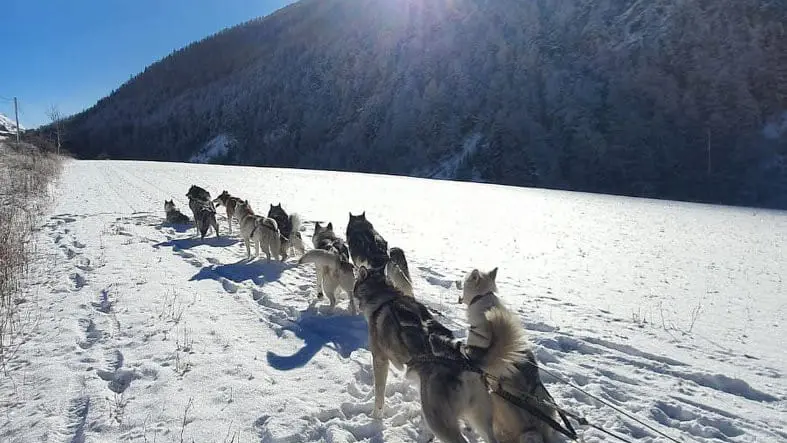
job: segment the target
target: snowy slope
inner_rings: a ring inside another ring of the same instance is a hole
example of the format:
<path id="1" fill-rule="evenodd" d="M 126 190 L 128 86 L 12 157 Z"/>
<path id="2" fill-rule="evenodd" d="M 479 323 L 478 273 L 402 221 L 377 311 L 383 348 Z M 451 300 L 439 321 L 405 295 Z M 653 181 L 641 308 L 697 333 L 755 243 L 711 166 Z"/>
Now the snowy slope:
<path id="1" fill-rule="evenodd" d="M 14 121 L 10 118 L 1 113 L 0 114 L 0 140 L 1 140 L 16 134 L 16 125 Z M 20 125 L 19 127 L 22 132 L 25 128 Z"/>
<path id="2" fill-rule="evenodd" d="M 236 142 L 232 137 L 226 134 L 221 134 L 207 141 L 199 151 L 190 157 L 189 162 L 192 163 L 209 163 L 213 160 L 220 157 L 226 156 L 230 149 Z"/>
<path id="3" fill-rule="evenodd" d="M 307 240 L 315 220 L 330 221 L 343 233 L 348 214 L 364 211 L 390 244 L 406 250 L 418 298 L 444 313 L 446 325 L 457 331 L 465 326 L 453 282 L 471 269 L 499 266 L 501 296 L 519 313 L 534 342 L 541 365 L 682 441 L 774 442 L 787 440 L 787 359 L 784 327 L 787 217 L 784 213 L 463 183 L 356 174 L 188 164 L 105 161 L 69 161 L 59 185 L 56 204 L 39 234 L 38 257 L 23 305 L 39 324 L 11 366 L 12 378 L 0 376 L 0 442 L 61 441 L 75 442 L 154 441 L 216 442 L 423 441 L 417 390 L 393 369 L 389 380 L 384 421 L 372 420 L 372 376 L 364 320 L 345 314 L 346 301 L 332 314 L 319 302 L 312 308 L 315 275 L 311 267 L 243 260 L 245 253 L 236 236 L 228 236 L 225 218 L 220 218 L 221 239 L 194 240 L 194 231 L 162 226 L 163 200 L 172 198 L 188 214 L 184 193 L 194 183 L 216 195 L 224 189 L 250 200 L 258 212 L 277 202 L 304 215 Z M 638 442 L 666 441 L 568 386 L 546 376 L 549 389 L 560 404 Z M 596 430 L 582 430 L 587 442 L 607 439 Z"/>

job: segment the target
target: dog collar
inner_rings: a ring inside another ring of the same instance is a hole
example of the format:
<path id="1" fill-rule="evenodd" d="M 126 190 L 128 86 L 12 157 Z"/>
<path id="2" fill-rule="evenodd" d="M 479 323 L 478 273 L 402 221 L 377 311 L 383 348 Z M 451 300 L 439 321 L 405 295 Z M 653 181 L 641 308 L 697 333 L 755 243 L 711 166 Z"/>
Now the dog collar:
<path id="1" fill-rule="evenodd" d="M 470 301 L 469 306 L 471 306 L 482 298 L 493 294 L 493 292 L 486 292 L 488 293 L 481 294 L 474 296 L 472 300 Z"/>

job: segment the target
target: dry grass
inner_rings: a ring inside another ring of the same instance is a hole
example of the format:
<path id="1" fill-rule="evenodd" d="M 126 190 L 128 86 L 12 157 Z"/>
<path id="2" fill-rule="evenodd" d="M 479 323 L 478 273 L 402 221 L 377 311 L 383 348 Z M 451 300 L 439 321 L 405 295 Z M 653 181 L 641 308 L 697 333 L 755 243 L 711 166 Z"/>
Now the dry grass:
<path id="1" fill-rule="evenodd" d="M 33 320 L 23 314 L 20 305 L 26 301 L 22 296 L 22 284 L 29 271 L 29 266 L 35 252 L 34 233 L 44 212 L 44 207 L 50 202 L 52 185 L 62 168 L 62 157 L 41 151 L 33 145 L 0 142 L 0 225 L 0 366 L 6 374 L 8 362 L 16 352 L 24 336 L 34 324 Z"/>

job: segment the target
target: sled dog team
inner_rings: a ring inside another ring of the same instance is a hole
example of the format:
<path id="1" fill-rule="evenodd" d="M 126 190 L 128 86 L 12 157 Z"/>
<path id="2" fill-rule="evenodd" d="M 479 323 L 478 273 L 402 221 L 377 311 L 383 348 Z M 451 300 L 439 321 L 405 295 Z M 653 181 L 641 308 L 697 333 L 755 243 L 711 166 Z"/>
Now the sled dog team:
<path id="1" fill-rule="evenodd" d="M 404 251 L 395 247 L 389 249 L 386 241 L 366 218 L 365 213 L 349 216 L 345 240 L 336 235 L 331 221 L 324 226 L 316 222 L 312 239 L 313 248 L 306 253 L 299 230 L 302 219 L 296 214 L 287 214 L 279 204 L 270 206 L 267 217 L 255 214 L 247 200 L 232 196 L 225 190 L 213 201 L 208 191 L 193 185 L 187 194 L 197 230 L 203 239 L 211 226 L 218 237 L 215 204 L 226 208 L 230 234 L 233 217 L 240 225 L 240 234 L 250 258 L 250 242 L 254 243 L 257 257 L 261 247 L 269 261 L 273 256 L 285 260 L 290 249 L 303 253 L 298 264 L 309 263 L 316 265 L 318 297 L 327 296 L 333 309 L 336 303 L 335 295 L 339 287 L 348 294 L 350 310 L 354 314 L 360 311 L 367 321 L 374 379 L 374 418 L 383 418 L 386 380 L 391 364 L 419 383 L 422 412 L 428 427 L 441 442 L 451 443 L 468 441 L 462 433 L 461 420 L 467 423 L 488 442 L 547 442 L 560 441 L 559 435 L 544 421 L 492 391 L 494 387 L 526 400 L 542 415 L 558 421 L 553 399 L 541 382 L 535 357 L 520 321 L 499 299 L 496 284 L 497 268 L 485 273 L 475 268 L 457 285 L 463 291 L 457 302 L 466 304 L 469 328 L 466 341 L 455 338 L 452 332 L 435 319 L 428 308 L 415 298 Z M 165 201 L 166 222 L 171 223 L 188 223 L 188 217 L 178 211 L 172 201 Z"/>

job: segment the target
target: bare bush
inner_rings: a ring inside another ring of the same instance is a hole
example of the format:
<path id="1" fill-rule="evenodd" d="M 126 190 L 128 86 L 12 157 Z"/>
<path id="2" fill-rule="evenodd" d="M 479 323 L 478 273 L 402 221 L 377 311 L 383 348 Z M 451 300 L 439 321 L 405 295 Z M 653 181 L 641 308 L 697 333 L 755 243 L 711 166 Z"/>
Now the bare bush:
<path id="1" fill-rule="evenodd" d="M 62 169 L 62 158 L 26 143 L 0 143 L 0 225 L 0 365 L 7 374 L 7 363 L 17 351 L 23 337 L 35 324 L 35 320 L 29 315 L 25 315 L 20 307 L 26 300 L 22 297 L 21 284 L 28 272 L 35 246 L 33 235 L 37 227 L 44 208 L 49 202 L 51 197 L 50 187 Z"/>

